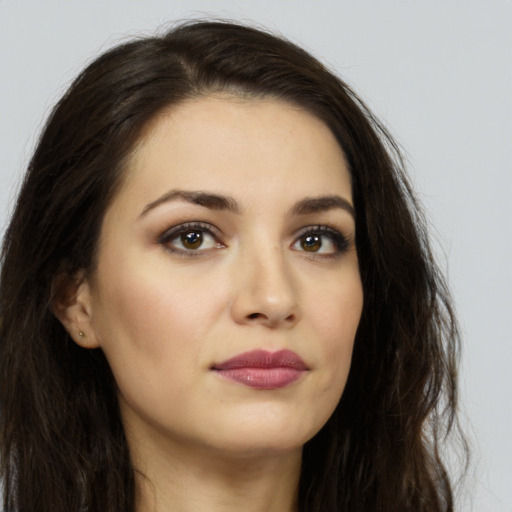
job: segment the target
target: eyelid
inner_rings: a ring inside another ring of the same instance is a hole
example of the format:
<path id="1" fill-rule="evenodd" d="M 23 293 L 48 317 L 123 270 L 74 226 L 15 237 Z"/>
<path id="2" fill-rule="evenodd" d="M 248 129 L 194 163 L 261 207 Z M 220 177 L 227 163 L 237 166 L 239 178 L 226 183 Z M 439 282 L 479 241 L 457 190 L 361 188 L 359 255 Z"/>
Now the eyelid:
<path id="1" fill-rule="evenodd" d="M 299 231 L 293 240 L 292 247 L 304 236 L 308 234 L 316 234 L 322 236 L 326 236 L 330 237 L 336 249 L 335 251 L 330 253 L 314 252 L 300 251 L 308 254 L 306 255 L 313 258 L 317 257 L 322 258 L 336 257 L 346 252 L 349 248 L 352 242 L 352 237 L 346 235 L 338 229 L 324 224 L 318 224 L 316 225 L 306 226 Z"/>
<path id="2" fill-rule="evenodd" d="M 188 221 L 173 226 L 164 231 L 157 239 L 157 243 L 165 247 L 165 249 L 173 253 L 180 254 L 186 256 L 199 256 L 211 250 L 212 249 L 203 249 L 199 248 L 196 250 L 181 249 L 177 247 L 171 247 L 168 243 L 183 233 L 196 230 L 207 233 L 213 237 L 217 244 L 217 248 L 225 247 L 225 244 L 221 241 L 222 235 L 221 231 L 215 226 L 209 223 L 200 221 Z"/>
<path id="3" fill-rule="evenodd" d="M 313 232 L 321 233 L 336 235 L 344 236 L 340 230 L 329 225 L 325 224 L 312 224 L 314 225 L 309 225 L 302 228 L 298 230 L 297 237 L 299 237 L 306 233 Z"/>
<path id="4" fill-rule="evenodd" d="M 183 256 L 194 257 L 201 256 L 213 250 L 226 247 L 222 239 L 224 235 L 216 226 L 208 222 L 200 221 L 186 221 L 173 226 L 167 229 L 157 237 L 157 243 L 162 245 L 168 251 Z M 301 227 L 295 234 L 290 248 L 305 255 L 310 258 L 335 258 L 341 255 L 347 251 L 352 243 L 353 237 L 345 235 L 339 228 L 335 228 L 325 224 L 318 224 Z M 216 246 L 212 247 L 192 249 L 182 248 L 171 245 L 170 242 L 177 239 L 181 234 L 192 231 L 200 231 L 209 235 L 214 239 Z M 309 234 L 316 235 L 329 238 L 333 246 L 333 250 L 323 251 L 308 251 L 301 249 L 295 247 L 302 237 Z"/>

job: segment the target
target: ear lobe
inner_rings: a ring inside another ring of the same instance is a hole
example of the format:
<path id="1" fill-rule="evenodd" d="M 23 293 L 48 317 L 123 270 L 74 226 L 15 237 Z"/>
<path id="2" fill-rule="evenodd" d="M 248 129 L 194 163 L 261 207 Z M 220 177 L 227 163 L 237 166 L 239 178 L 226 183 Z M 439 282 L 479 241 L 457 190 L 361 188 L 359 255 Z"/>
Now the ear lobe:
<path id="1" fill-rule="evenodd" d="M 100 347 L 96 336 L 92 321 L 92 305 L 90 287 L 83 271 L 72 276 L 66 273 L 58 274 L 53 280 L 52 310 L 57 319 L 61 322 L 64 327 L 73 340 L 79 345 L 84 348 L 91 349 Z"/>

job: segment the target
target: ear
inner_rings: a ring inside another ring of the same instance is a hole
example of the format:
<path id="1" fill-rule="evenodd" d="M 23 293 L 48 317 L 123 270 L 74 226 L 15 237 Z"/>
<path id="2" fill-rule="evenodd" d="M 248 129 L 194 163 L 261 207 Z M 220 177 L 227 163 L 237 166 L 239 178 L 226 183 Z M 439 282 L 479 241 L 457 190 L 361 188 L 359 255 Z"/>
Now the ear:
<path id="1" fill-rule="evenodd" d="M 98 348 L 99 344 L 92 321 L 92 308 L 91 291 L 89 283 L 83 270 L 74 275 L 70 275 L 66 273 L 60 273 L 54 278 L 52 290 L 52 310 L 54 314 L 64 327 L 73 340 L 82 347 L 89 349 Z"/>

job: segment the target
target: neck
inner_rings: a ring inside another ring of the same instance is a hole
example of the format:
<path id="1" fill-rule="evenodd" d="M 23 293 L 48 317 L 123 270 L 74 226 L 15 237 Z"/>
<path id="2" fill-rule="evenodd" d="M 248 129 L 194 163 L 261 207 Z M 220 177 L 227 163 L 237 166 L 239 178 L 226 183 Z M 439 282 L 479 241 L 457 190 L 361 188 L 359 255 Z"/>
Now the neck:
<path id="1" fill-rule="evenodd" d="M 297 512 L 297 494 L 300 475 L 301 449 L 285 453 L 261 453 L 227 454 L 203 447 L 167 446 L 163 451 L 161 446 L 147 446 L 153 444 L 149 440 L 142 449 L 133 454 L 137 478 L 137 512 L 190 512 L 194 511 L 215 512 Z"/>

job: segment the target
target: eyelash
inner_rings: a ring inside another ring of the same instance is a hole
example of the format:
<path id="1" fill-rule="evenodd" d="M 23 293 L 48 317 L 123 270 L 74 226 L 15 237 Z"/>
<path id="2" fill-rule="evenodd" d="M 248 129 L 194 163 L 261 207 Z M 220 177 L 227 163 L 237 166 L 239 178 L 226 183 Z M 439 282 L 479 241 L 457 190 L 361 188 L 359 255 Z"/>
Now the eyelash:
<path id="1" fill-rule="evenodd" d="M 215 248 L 222 248 L 227 247 L 220 241 L 221 235 L 219 230 L 210 224 L 201 222 L 187 222 L 189 223 L 180 224 L 167 230 L 159 236 L 158 241 L 168 252 L 185 257 L 198 257 L 211 249 L 196 249 L 198 250 L 173 247 L 171 243 L 182 235 L 189 233 L 197 232 L 211 236 L 215 242 Z M 338 230 L 325 225 L 316 225 L 303 228 L 291 245 L 292 247 L 308 236 L 316 236 L 322 239 L 326 237 L 329 238 L 334 247 L 334 251 L 327 253 L 303 250 L 297 252 L 303 252 L 305 256 L 312 258 L 333 259 L 338 257 L 349 249 L 350 244 L 350 240 L 340 232 Z"/>
<path id="2" fill-rule="evenodd" d="M 220 236 L 220 232 L 210 224 L 199 222 L 190 222 L 188 223 L 180 224 L 165 231 L 158 239 L 158 243 L 164 246 L 167 251 L 186 257 L 197 257 L 204 253 L 205 249 L 201 250 L 181 249 L 171 246 L 170 243 L 181 235 L 188 233 L 196 232 L 205 233 L 211 236 L 216 242 L 216 247 L 219 248 L 226 247 L 219 240 Z"/>
<path id="3" fill-rule="evenodd" d="M 338 230 L 325 225 L 318 225 L 314 226 L 309 226 L 303 229 L 292 244 L 293 246 L 306 236 L 311 236 L 328 237 L 331 241 L 335 250 L 331 253 L 326 253 L 302 251 L 309 257 L 314 258 L 330 258 L 332 259 L 338 257 L 347 251 L 350 245 L 350 240 Z"/>

